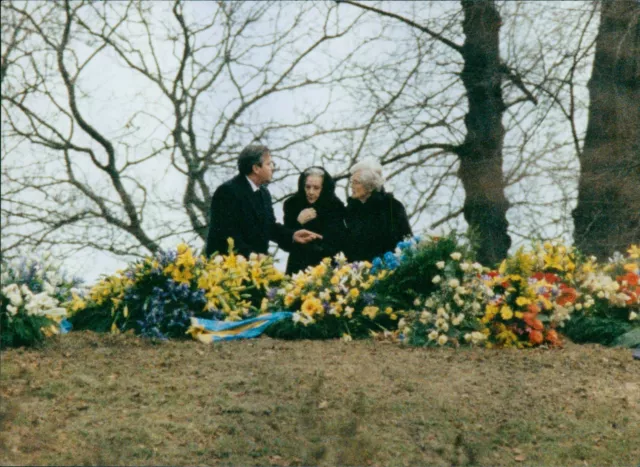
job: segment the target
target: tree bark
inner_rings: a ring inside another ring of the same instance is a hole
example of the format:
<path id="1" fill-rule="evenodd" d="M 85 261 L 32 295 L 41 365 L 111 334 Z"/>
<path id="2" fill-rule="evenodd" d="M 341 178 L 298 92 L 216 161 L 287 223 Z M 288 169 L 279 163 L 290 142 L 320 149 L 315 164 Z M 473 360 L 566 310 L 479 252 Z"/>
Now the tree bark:
<path id="1" fill-rule="evenodd" d="M 575 245 L 584 253 L 604 259 L 616 251 L 625 251 L 629 244 L 640 242 L 640 4 L 635 0 L 604 0 L 601 7 L 601 20 L 596 41 L 596 48 L 591 78 L 588 84 L 590 99 L 588 121 L 583 150 L 579 157 L 581 172 L 579 180 L 577 205 L 573 212 Z"/>
<path id="2" fill-rule="evenodd" d="M 468 112 L 465 117 L 467 132 L 464 142 L 457 150 L 460 160 L 459 175 L 466 194 L 463 209 L 464 216 L 471 230 L 477 237 L 479 245 L 478 260 L 483 264 L 490 266 L 505 258 L 511 244 L 506 216 L 509 204 L 504 194 L 505 182 L 502 169 L 502 153 L 505 130 L 501 122 L 505 107 L 502 97 L 502 80 L 504 71 L 500 60 L 499 43 L 500 16 L 492 0 L 462 0 L 464 14 L 463 29 L 466 37 L 461 52 L 464 62 L 461 78 L 467 92 Z"/>

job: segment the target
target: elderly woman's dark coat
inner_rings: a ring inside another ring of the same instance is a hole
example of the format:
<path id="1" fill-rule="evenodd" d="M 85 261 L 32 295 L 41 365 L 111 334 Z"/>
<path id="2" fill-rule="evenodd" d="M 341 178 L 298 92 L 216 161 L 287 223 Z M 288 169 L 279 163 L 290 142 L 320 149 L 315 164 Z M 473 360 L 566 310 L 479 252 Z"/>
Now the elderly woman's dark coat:
<path id="1" fill-rule="evenodd" d="M 394 198 L 392 194 L 382 191 L 374 191 L 364 203 L 354 198 L 349 198 L 347 206 L 345 219 L 348 233 L 347 241 L 345 247 L 345 253 L 349 261 L 371 261 L 375 258 L 395 249 L 397 244 L 412 233 L 405 209 L 401 202 Z"/>
<path id="2" fill-rule="evenodd" d="M 306 174 L 301 174 L 298 181 L 298 191 L 284 202 L 284 225 L 292 230 L 306 229 L 324 236 L 322 240 L 315 240 L 306 244 L 300 244 L 294 243 L 290 251 L 286 271 L 288 275 L 305 269 L 311 265 L 317 265 L 326 257 L 332 257 L 342 250 L 341 245 L 346 233 L 344 222 L 345 207 L 343 203 L 335 194 L 335 183 L 332 177 L 321 167 L 316 167 L 324 172 L 322 191 L 317 201 L 311 205 L 307 200 L 305 190 Z M 317 214 L 316 218 L 304 224 L 300 224 L 297 219 L 301 211 L 306 208 L 314 208 Z"/>

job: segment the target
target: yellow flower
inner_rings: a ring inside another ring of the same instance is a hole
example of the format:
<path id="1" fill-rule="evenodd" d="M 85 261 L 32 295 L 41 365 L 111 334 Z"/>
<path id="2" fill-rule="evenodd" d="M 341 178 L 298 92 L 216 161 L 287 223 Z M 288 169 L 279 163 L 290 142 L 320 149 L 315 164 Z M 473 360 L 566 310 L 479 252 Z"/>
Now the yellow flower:
<path id="1" fill-rule="evenodd" d="M 323 307 L 321 301 L 316 298 L 313 297 L 306 299 L 303 303 L 301 307 L 301 312 L 310 317 L 314 316 L 314 315 L 323 311 Z"/>
<path id="2" fill-rule="evenodd" d="M 367 306 L 363 309 L 362 313 L 363 315 L 368 317 L 372 320 L 374 319 L 377 314 L 379 310 L 379 308 L 375 306 Z"/>
<path id="3" fill-rule="evenodd" d="M 631 259 L 640 259 L 640 248 L 639 246 L 634 244 L 635 245 L 631 245 L 631 246 L 627 251 Z"/>
<path id="4" fill-rule="evenodd" d="M 355 288 L 352 288 L 349 292 L 349 294 L 354 300 L 357 299 L 360 294 L 359 290 Z"/>
<path id="5" fill-rule="evenodd" d="M 516 303 L 518 306 L 522 306 L 527 305 L 531 303 L 531 300 L 525 297 L 524 297 L 521 296 L 516 299 Z"/>
<path id="6" fill-rule="evenodd" d="M 509 306 L 505 305 L 501 308 L 500 312 L 501 316 L 504 320 L 508 320 L 512 318 L 513 316 L 513 312 Z"/>
<path id="7" fill-rule="evenodd" d="M 83 309 L 86 308 L 86 302 L 81 298 L 74 292 L 73 294 L 72 292 L 72 300 L 70 304 L 69 308 L 71 312 L 75 312 Z"/>
<path id="8" fill-rule="evenodd" d="M 334 275 L 330 280 L 330 283 L 333 285 L 338 285 L 340 280 L 340 277 L 338 275 Z"/>

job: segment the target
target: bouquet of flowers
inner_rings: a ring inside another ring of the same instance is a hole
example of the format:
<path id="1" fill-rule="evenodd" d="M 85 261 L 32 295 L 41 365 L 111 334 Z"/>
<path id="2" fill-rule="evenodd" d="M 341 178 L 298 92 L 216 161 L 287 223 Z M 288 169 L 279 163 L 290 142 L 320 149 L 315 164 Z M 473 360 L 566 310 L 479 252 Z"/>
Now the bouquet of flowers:
<path id="1" fill-rule="evenodd" d="M 67 311 L 63 304 L 80 292 L 81 281 L 75 278 L 71 279 L 59 271 L 59 264 L 50 261 L 50 255 L 47 254 L 41 258 L 30 258 L 8 263 L 2 262 L 0 266 L 1 283 L 0 300 L 0 347 L 29 346 L 42 342 L 44 338 L 68 330 L 66 321 Z"/>
<path id="2" fill-rule="evenodd" d="M 123 332 L 131 330 L 137 334 L 162 339 L 173 337 L 184 337 L 194 316 L 209 318 L 235 320 L 257 315 L 266 309 L 265 296 L 269 288 L 280 283 L 284 277 L 273 265 L 271 257 L 253 255 L 249 260 L 233 253 L 233 242 L 229 254 L 208 259 L 203 256 L 194 256 L 191 248 L 185 244 L 180 244 L 175 251 L 161 252 L 153 257 L 148 257 L 131 265 L 125 270 L 104 278 L 92 288 L 87 299 L 80 303 L 71 303 L 74 313 L 71 319 L 76 328 L 100 331 Z"/>
<path id="3" fill-rule="evenodd" d="M 558 273 L 565 273 L 565 277 L 569 277 L 575 267 L 573 263 L 560 260 L 563 256 L 549 254 L 557 246 L 549 244 L 541 249 L 537 249 L 532 252 L 525 252 L 523 248 L 519 249 L 514 256 L 503 261 L 498 271 L 490 271 L 482 276 L 485 283 L 493 291 L 492 296 L 485 308 L 481 322 L 491 329 L 487 346 L 520 348 L 544 344 L 555 346 L 561 346 L 560 337 L 556 329 L 563 326 L 569 318 L 578 295 L 576 290 L 564 282 Z"/>
<path id="4" fill-rule="evenodd" d="M 605 265 L 598 265 L 593 257 L 585 259 L 578 267 L 576 283 L 580 296 L 575 305 L 572 321 L 566 326 L 565 333 L 575 342 L 592 342 L 607 345 L 623 345 L 632 347 L 640 345 L 640 248 L 633 244 L 627 252 L 626 256 L 616 252 Z"/>
<path id="5" fill-rule="evenodd" d="M 431 279 L 431 283 L 435 285 L 435 290 L 427 296 L 416 297 L 413 304 L 414 308 L 406 313 L 398 326 L 403 337 L 403 341 L 410 345 L 427 346 L 458 346 L 466 344 L 475 345 L 483 344 L 487 340 L 488 329 L 482 326 L 478 318 L 492 291 L 477 276 L 484 270 L 481 265 L 462 258 L 462 253 L 453 251 L 447 261 L 443 260 L 436 262 L 436 267 L 440 272 Z"/>
<path id="6" fill-rule="evenodd" d="M 268 332 L 270 336 L 285 338 L 333 338 L 342 337 L 345 341 L 354 338 L 368 337 L 373 332 L 396 328 L 399 315 L 392 307 L 385 305 L 385 298 L 376 294 L 371 288 L 378 282 L 391 274 L 386 268 L 372 274 L 370 262 L 360 262 L 348 263 L 343 254 L 337 254 L 332 264 L 331 258 L 325 258 L 318 266 L 308 267 L 305 271 L 294 275 L 282 287 L 272 290 L 269 296 L 272 300 L 269 304 L 269 310 L 274 311 L 290 310 L 294 312 L 292 323 L 285 322 L 274 325 Z"/>

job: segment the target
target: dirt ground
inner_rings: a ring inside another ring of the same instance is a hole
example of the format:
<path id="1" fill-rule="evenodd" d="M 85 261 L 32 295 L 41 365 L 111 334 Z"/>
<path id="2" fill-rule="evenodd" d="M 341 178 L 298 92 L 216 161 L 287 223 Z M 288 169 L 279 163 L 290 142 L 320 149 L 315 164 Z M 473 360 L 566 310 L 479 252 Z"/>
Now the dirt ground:
<path id="1" fill-rule="evenodd" d="M 568 344 L 563 350 L 411 349 L 384 342 L 282 341 L 267 338 L 207 345 L 191 341 L 155 343 L 132 336 L 99 335 L 88 332 L 76 332 L 57 338 L 40 350 L 7 350 L 1 354 L 0 464 L 5 465 L 493 465 L 594 465 L 637 466 L 640 461 L 640 361 L 633 361 L 630 350 Z"/>

